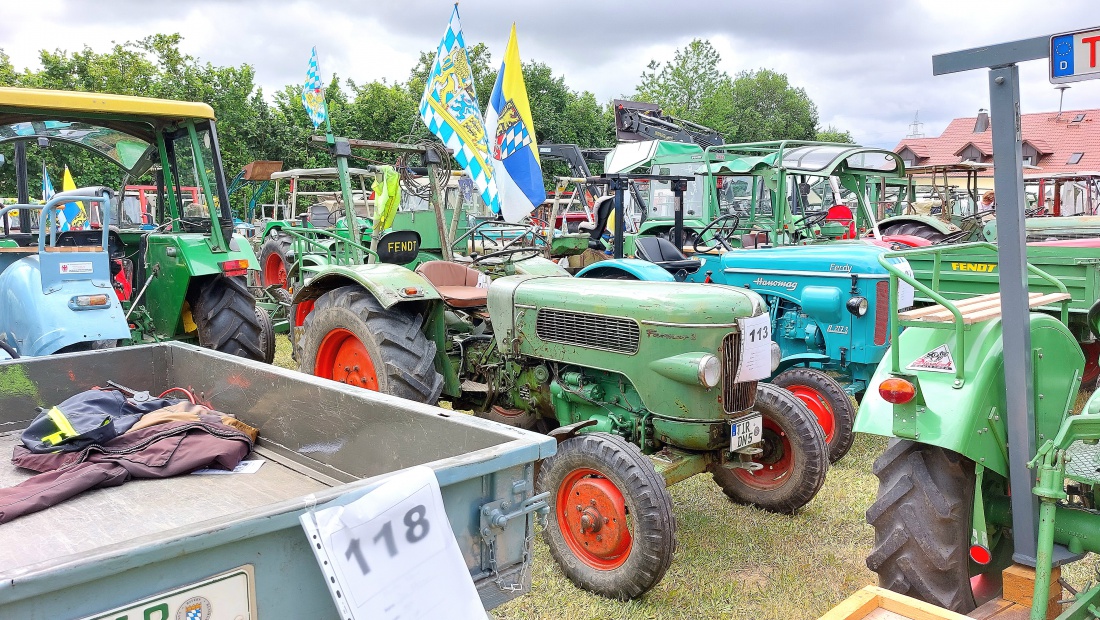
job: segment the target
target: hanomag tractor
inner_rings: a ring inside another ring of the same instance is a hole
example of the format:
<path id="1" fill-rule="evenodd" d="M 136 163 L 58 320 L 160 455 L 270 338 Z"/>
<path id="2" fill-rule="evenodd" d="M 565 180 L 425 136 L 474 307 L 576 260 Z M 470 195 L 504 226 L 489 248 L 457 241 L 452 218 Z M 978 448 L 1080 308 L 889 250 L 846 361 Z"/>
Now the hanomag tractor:
<path id="1" fill-rule="evenodd" d="M 733 500 L 788 514 L 815 497 L 828 466 L 825 438 L 810 412 L 791 394 L 755 380 L 770 373 L 774 357 L 765 303 L 752 291 L 717 285 L 589 281 L 570 278 L 536 248 L 513 247 L 477 256 L 468 262 L 436 261 L 421 264 L 415 272 L 397 265 L 374 262 L 315 268 L 308 281 L 294 284 L 295 347 L 303 372 L 423 402 L 446 398 L 457 408 L 518 426 L 548 430 L 561 441 L 557 455 L 543 463 L 536 488 L 548 493 L 553 515 L 543 533 L 556 560 L 574 584 L 607 597 L 636 598 L 659 582 L 670 564 L 676 544 L 675 520 L 666 486 L 707 470 Z M 339 167 L 346 167 L 346 143 L 332 139 Z"/>
<path id="2" fill-rule="evenodd" d="M 248 241 L 232 233 L 233 221 L 229 208 L 212 108 L 205 104 L 103 94 L 0 88 L 0 143 L 15 143 L 18 152 L 15 163 L 19 203 L 27 203 L 26 145 L 79 147 L 121 170 L 119 189 L 151 171 L 158 189 L 156 227 L 150 230 L 144 217 L 133 221 L 116 191 L 100 186 L 74 191 L 78 194 L 110 199 L 110 220 L 97 224 L 111 230 L 73 229 L 59 234 L 57 244 L 80 249 L 101 245 L 105 232 L 115 291 L 131 330 L 127 337 L 109 336 L 124 343 L 173 339 L 194 340 L 205 347 L 253 359 L 270 361 L 275 344 L 263 311 L 258 312 L 242 276 L 257 263 Z M 9 237 L 18 245 L 25 248 L 38 241 L 31 231 L 30 211 L 20 210 L 20 234 Z M 181 187 L 201 187 L 201 201 L 185 204 L 180 199 Z"/>
<path id="3" fill-rule="evenodd" d="M 855 410 L 850 397 L 862 394 L 873 371 L 887 350 L 889 296 L 886 271 L 878 262 L 886 247 L 859 240 L 842 241 L 864 229 L 874 230 L 874 219 L 865 197 L 870 179 L 901 175 L 904 169 L 896 153 L 850 145 L 779 142 L 708 147 L 705 152 L 708 163 L 674 157 L 671 152 L 657 155 L 649 164 L 654 171 L 683 170 L 693 174 L 701 188 L 688 192 L 661 181 L 650 182 L 649 212 L 643 230 L 662 231 L 662 236 L 640 235 L 627 238 L 637 259 L 621 258 L 594 263 L 579 272 L 577 277 L 718 283 L 750 289 L 764 297 L 771 315 L 773 339 L 781 346 L 782 358 L 772 382 L 793 392 L 814 412 L 826 434 L 832 460 L 839 460 L 852 445 Z M 686 209 L 716 216 L 707 224 L 695 228 L 687 245 L 696 252 L 689 258 L 675 242 L 687 236 L 691 218 Z M 857 202 L 855 212 L 838 199 L 842 187 Z M 677 190 L 685 196 L 683 210 L 666 204 Z M 912 303 L 912 289 L 903 284 L 903 307 Z M 902 257 L 890 261 L 908 270 Z M 681 150 L 694 145 L 678 145 Z"/>

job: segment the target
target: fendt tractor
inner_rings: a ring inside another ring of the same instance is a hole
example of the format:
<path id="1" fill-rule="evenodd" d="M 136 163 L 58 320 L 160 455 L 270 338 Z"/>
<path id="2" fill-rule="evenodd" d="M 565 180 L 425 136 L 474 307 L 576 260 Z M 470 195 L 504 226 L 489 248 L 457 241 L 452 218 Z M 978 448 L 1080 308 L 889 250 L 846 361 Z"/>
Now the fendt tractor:
<path id="1" fill-rule="evenodd" d="M 266 362 L 274 356 L 274 338 L 266 312 L 258 309 L 242 277 L 257 264 L 247 240 L 234 234 L 212 108 L 205 104 L 103 94 L 0 88 L 0 145 L 14 144 L 13 162 L 18 204 L 8 208 L 0 250 L 12 260 L 1 261 L 0 292 L 5 301 L 0 327 L 9 348 L 19 356 L 174 339 L 194 341 L 211 349 Z M 39 160 L 53 147 L 64 157 L 96 159 L 84 176 L 95 170 L 114 170 L 96 184 L 70 191 L 66 201 L 81 204 L 63 219 L 60 199 L 43 206 L 30 204 L 28 186 L 28 147 L 39 148 Z M 158 191 L 155 222 L 126 208 L 121 190 L 132 181 L 151 176 Z M 125 317 L 126 332 L 99 333 L 86 325 L 105 326 L 97 318 L 105 307 Z M 97 285 L 97 295 L 68 295 L 63 282 L 92 279 Z M 181 202 L 181 187 L 201 187 L 199 201 Z M 64 306 L 80 311 L 63 319 L 49 308 Z M 44 334 L 69 333 L 42 347 Z M 38 289 L 33 295 L 18 287 L 34 281 Z M 16 267 L 21 271 L 15 279 L 3 276 Z M 107 218 L 95 217 L 102 204 Z"/>
<path id="2" fill-rule="evenodd" d="M 788 392 L 756 381 L 769 374 L 778 360 L 763 299 L 751 291 L 721 285 L 587 281 L 570 278 L 560 266 L 542 257 L 543 248 L 517 246 L 450 261 L 431 261 L 407 270 L 401 256 L 388 265 L 362 245 L 351 246 L 361 254 L 343 263 L 308 267 L 292 272 L 295 353 L 303 371 L 340 382 L 424 402 L 446 399 L 456 408 L 521 427 L 548 431 L 560 441 L 558 455 L 543 462 L 536 489 L 549 495 L 552 513 L 544 535 L 556 560 L 575 585 L 619 600 L 638 597 L 659 582 L 670 564 L 676 545 L 676 526 L 667 486 L 708 470 L 731 499 L 781 513 L 793 513 L 812 499 L 822 485 L 828 462 L 824 436 L 808 409 Z M 329 136 L 339 170 L 346 171 L 348 142 Z"/>
<path id="3" fill-rule="evenodd" d="M 578 272 L 577 277 L 718 283 L 751 289 L 765 299 L 772 317 L 772 335 L 783 355 L 771 381 L 794 392 L 815 414 L 826 433 L 833 462 L 840 459 L 852 445 L 855 409 L 850 397 L 861 395 L 888 346 L 889 299 L 886 272 L 878 258 L 890 248 L 854 238 L 866 232 L 874 232 L 874 218 L 865 196 L 872 179 L 901 176 L 905 168 L 896 153 L 850 145 L 786 142 L 700 147 L 693 145 L 650 142 L 619 145 L 608 158 L 608 168 L 691 175 L 696 181 L 681 189 L 685 206 L 678 210 L 670 199 L 675 190 L 669 182 L 649 182 L 648 218 L 642 225 L 643 234 L 626 237 L 623 254 L 636 256 L 596 262 Z M 912 287 L 902 284 L 903 308 L 912 303 Z M 713 218 L 706 224 L 692 223 L 701 214 Z M 841 200 L 841 191 L 856 204 L 851 208 Z M 893 258 L 891 262 L 908 269 L 904 258 Z M 681 250 L 686 245 L 693 253 L 690 257 Z"/>

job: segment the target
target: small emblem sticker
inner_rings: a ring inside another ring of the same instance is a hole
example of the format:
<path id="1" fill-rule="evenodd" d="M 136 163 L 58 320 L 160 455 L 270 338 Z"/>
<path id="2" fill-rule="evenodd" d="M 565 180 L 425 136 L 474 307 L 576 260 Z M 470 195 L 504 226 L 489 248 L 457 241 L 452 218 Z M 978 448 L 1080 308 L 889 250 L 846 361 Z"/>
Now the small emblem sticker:
<path id="1" fill-rule="evenodd" d="M 93 263 L 89 261 L 90 262 L 66 262 L 60 263 L 59 270 L 61 274 L 86 274 L 93 273 Z"/>
<path id="2" fill-rule="evenodd" d="M 947 345 L 944 344 L 923 355 L 915 360 L 906 367 L 907 370 L 919 370 L 935 372 L 954 373 L 956 369 Z"/>

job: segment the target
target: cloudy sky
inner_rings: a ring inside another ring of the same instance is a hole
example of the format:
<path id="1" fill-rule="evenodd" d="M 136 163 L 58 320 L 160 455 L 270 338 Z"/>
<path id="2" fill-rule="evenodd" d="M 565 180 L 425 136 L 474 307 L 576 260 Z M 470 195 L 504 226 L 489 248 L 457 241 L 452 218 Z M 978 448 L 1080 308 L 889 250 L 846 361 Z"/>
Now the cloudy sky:
<path id="1" fill-rule="evenodd" d="M 722 55 L 722 68 L 730 73 L 764 67 L 784 72 L 817 103 L 822 124 L 849 130 L 863 144 L 892 147 L 906 134 L 918 110 L 925 135 L 937 136 L 953 117 L 971 116 L 988 104 L 987 74 L 979 71 L 940 77 L 931 76 L 932 54 L 1100 25 L 1095 0 L 1050 0 L 1040 3 L 1010 0 L 776 0 L 769 2 L 635 0 L 631 2 L 591 0 L 467 0 L 459 6 L 467 43 L 486 42 L 499 63 L 511 22 L 516 21 L 522 59 L 546 62 L 574 89 L 593 91 L 601 101 L 631 93 L 649 59 L 666 60 L 693 38 L 708 38 Z M 356 80 L 405 80 L 420 51 L 436 48 L 453 5 L 445 0 L 298 1 L 282 0 L 3 0 L 0 10 L 0 44 L 18 68 L 37 67 L 40 47 L 105 50 L 114 42 L 133 40 L 155 33 L 182 33 L 184 51 L 218 65 L 250 63 L 267 93 L 302 79 L 311 46 L 318 46 L 322 72 Z M 1023 112 L 1058 110 L 1058 92 L 1048 83 L 1045 61 L 1021 64 Z M 1076 83 L 1065 94 L 1065 109 L 1100 108 L 1100 81 Z"/>

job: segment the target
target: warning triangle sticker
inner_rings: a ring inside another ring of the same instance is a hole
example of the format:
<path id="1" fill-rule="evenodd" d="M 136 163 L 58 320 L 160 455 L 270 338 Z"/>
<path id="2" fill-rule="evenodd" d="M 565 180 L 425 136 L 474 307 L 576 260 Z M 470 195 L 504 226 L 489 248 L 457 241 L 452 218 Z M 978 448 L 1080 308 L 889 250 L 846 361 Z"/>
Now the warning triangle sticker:
<path id="1" fill-rule="evenodd" d="M 956 369 L 947 345 L 944 344 L 923 355 L 915 360 L 905 368 L 908 370 L 919 370 L 935 372 L 954 373 Z"/>

